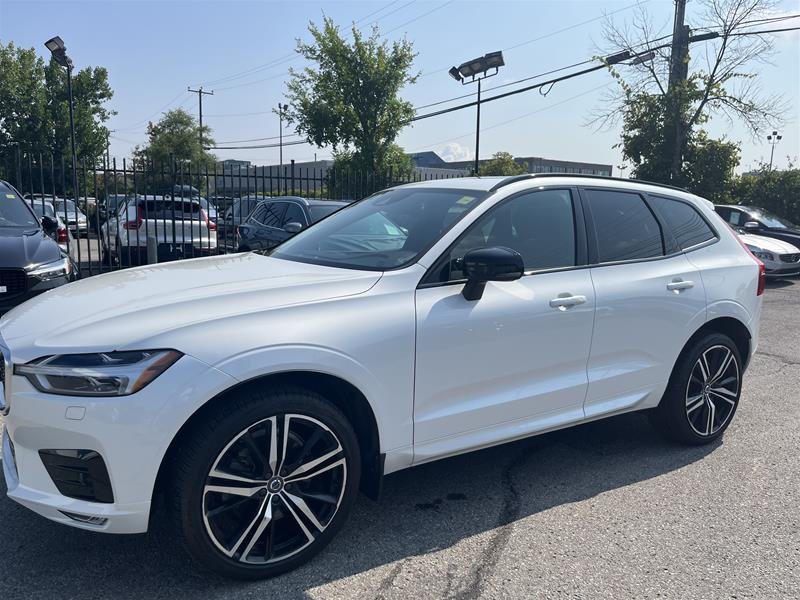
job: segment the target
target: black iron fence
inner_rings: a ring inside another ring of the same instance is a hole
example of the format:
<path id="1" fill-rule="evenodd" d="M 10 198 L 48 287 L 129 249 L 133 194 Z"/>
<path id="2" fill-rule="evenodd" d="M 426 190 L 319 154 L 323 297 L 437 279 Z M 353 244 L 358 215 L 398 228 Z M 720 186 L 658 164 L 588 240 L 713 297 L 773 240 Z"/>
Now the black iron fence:
<path id="1" fill-rule="evenodd" d="M 226 166 L 222 163 L 198 165 L 185 161 L 168 160 L 160 163 L 151 160 L 129 159 L 96 165 L 80 160 L 74 171 L 70 162 L 61 157 L 25 154 L 17 150 L 0 157 L 0 177 L 15 186 L 41 218 L 48 217 L 57 225 L 50 233 L 73 259 L 84 277 L 129 266 L 238 251 L 237 230 L 258 203 L 269 198 L 291 196 L 329 200 L 356 201 L 378 190 L 409 182 L 457 177 L 459 173 L 413 171 L 409 173 L 373 172 L 295 166 L 294 161 L 281 167 Z"/>

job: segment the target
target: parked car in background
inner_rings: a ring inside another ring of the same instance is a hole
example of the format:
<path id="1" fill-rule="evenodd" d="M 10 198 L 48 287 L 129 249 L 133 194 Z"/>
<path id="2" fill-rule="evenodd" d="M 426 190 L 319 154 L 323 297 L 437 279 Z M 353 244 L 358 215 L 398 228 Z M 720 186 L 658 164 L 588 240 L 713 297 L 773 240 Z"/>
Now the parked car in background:
<path id="1" fill-rule="evenodd" d="M 270 255 L 236 254 L 107 273 L 33 301 L 0 319 L 0 347 L 7 363 L 3 466 L 9 498 L 52 520 L 94 532 L 137 533 L 147 531 L 158 496 L 169 500 L 174 527 L 203 570 L 248 579 L 272 576 L 302 565 L 323 548 L 343 526 L 360 490 L 376 497 L 385 474 L 462 453 L 627 412 L 647 411 L 657 428 L 676 442 L 691 446 L 718 442 L 735 416 L 747 365 L 757 347 L 765 268 L 714 213 L 710 202 L 674 188 L 604 177 L 535 175 L 522 177 L 455 178 L 396 186 L 346 207 L 281 244 Z M 70 407 L 85 407 L 86 419 L 64 418 Z M 736 478 L 736 471 L 721 465 L 712 476 Z M 661 446 L 624 445 L 652 456 Z M 342 560 L 351 561 L 355 549 L 347 547 Z"/>
<path id="2" fill-rule="evenodd" d="M 761 208 L 736 205 L 716 205 L 715 209 L 730 225 L 746 230 L 747 232 L 784 241 L 800 248 L 800 226 Z"/>
<path id="3" fill-rule="evenodd" d="M 127 201 L 128 197 L 126 194 L 108 194 L 98 205 L 98 213 L 101 223 L 107 219 L 109 215 L 114 215 L 118 212 L 121 205 L 122 204 Z"/>
<path id="4" fill-rule="evenodd" d="M 307 199 L 299 197 L 274 197 L 259 203 L 244 222 L 237 227 L 236 244 L 238 251 L 263 251 L 270 250 L 312 224 L 348 205 L 348 203 L 339 201 Z"/>
<path id="5" fill-rule="evenodd" d="M 182 199 L 169 196 L 153 196 L 147 195 L 128 200 L 120 208 L 117 214 L 110 217 L 101 227 L 100 235 L 104 261 L 125 266 L 147 264 L 147 251 L 148 238 L 155 238 L 158 262 L 178 259 L 212 255 L 217 253 L 217 238 L 216 225 L 210 221 L 205 210 L 197 199 Z"/>
<path id="6" fill-rule="evenodd" d="M 219 233 L 221 240 L 230 247 L 235 247 L 235 243 L 236 227 L 245 221 L 249 215 L 258 203 L 270 199 L 268 197 L 257 195 L 249 195 L 235 198 L 225 211 L 222 217 L 218 222 Z"/>
<path id="7" fill-rule="evenodd" d="M 48 234 L 57 242 L 63 252 L 68 253 L 71 239 L 69 230 L 64 222 L 56 212 L 53 206 L 50 202 L 42 200 L 29 200 L 29 204 L 40 221 L 46 216 L 57 222 L 57 228 Z"/>
<path id="8" fill-rule="evenodd" d="M 767 277 L 786 277 L 800 274 L 800 249 L 789 243 L 778 239 L 752 234 L 743 229 L 738 229 L 739 237 L 757 258 L 764 263 Z"/>
<path id="9" fill-rule="evenodd" d="M 75 280 L 77 273 L 76 266 L 51 237 L 55 233 L 57 221 L 47 216 L 38 217 L 28 204 L 11 185 L 4 181 L 0 181 L 0 315 L 21 303 L 43 292 Z"/>
<path id="10" fill-rule="evenodd" d="M 88 220 L 86 216 L 78 207 L 74 201 L 68 199 L 56 198 L 53 203 L 56 213 L 67 223 L 67 227 L 76 238 L 84 237 L 88 237 Z"/>

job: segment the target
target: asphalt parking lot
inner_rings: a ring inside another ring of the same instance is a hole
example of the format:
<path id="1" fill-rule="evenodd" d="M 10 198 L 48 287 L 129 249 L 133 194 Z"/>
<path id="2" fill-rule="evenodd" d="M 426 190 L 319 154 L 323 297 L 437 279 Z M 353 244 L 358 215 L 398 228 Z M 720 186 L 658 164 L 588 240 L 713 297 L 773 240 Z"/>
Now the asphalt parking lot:
<path id="1" fill-rule="evenodd" d="M 196 571 L 160 516 L 148 535 L 110 536 L 79 531 L 49 522 L 8 500 L 0 482 L 0 598 L 260 598 L 611 598 L 797 598 L 800 593 L 800 368 L 800 280 L 769 283 L 762 320 L 760 348 L 748 372 L 738 413 L 721 443 L 703 448 L 679 448 L 660 440 L 642 415 L 627 415 L 408 470 L 388 477 L 380 503 L 361 498 L 344 530 L 314 562 L 285 576 L 266 582 L 246 583 L 224 580 Z"/>

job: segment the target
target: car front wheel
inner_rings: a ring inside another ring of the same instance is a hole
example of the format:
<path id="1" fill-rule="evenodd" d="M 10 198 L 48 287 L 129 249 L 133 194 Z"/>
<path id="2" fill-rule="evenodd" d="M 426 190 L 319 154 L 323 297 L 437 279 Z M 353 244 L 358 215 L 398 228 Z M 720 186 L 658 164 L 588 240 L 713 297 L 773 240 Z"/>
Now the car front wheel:
<path id="1" fill-rule="evenodd" d="M 696 445 L 708 443 L 720 437 L 729 425 L 736 411 L 740 399 L 743 364 L 738 348 L 728 335 L 713 333 L 702 338 L 684 352 L 676 365 L 667 388 L 659 406 L 653 415 L 657 427 L 674 440 L 685 444 Z"/>
<path id="2" fill-rule="evenodd" d="M 269 391 L 245 393 L 210 413 L 182 445 L 175 470 L 173 511 L 189 553 L 202 565 L 226 576 L 247 579 L 270 577 L 297 567 L 307 561 L 327 544 L 345 520 L 357 493 L 360 470 L 360 457 L 356 436 L 344 415 L 318 395 L 300 388 L 287 387 Z"/>

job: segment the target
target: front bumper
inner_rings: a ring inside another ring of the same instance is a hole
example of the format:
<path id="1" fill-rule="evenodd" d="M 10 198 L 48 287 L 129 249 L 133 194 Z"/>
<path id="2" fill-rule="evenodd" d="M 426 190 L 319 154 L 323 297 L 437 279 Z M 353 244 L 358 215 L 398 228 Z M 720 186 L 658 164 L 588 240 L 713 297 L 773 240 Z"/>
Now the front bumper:
<path id="1" fill-rule="evenodd" d="M 154 487 L 161 462 L 172 439 L 189 416 L 205 401 L 234 382 L 230 377 L 189 356 L 184 356 L 155 381 L 136 394 L 117 398 L 92 398 L 63 396 L 39 393 L 23 376 L 11 376 L 11 394 L 4 434 L 4 474 L 10 498 L 48 519 L 83 529 L 113 533 L 140 533 L 147 530 Z M 49 449 L 88 449 L 99 453 L 105 462 L 113 494 L 113 502 L 94 502 L 66 496 L 60 493 L 38 451 Z"/>
<path id="2" fill-rule="evenodd" d="M 786 277 L 796 275 L 800 272 L 800 263 L 793 263 L 773 262 L 769 261 L 765 263 L 765 274 L 769 277 Z"/>

